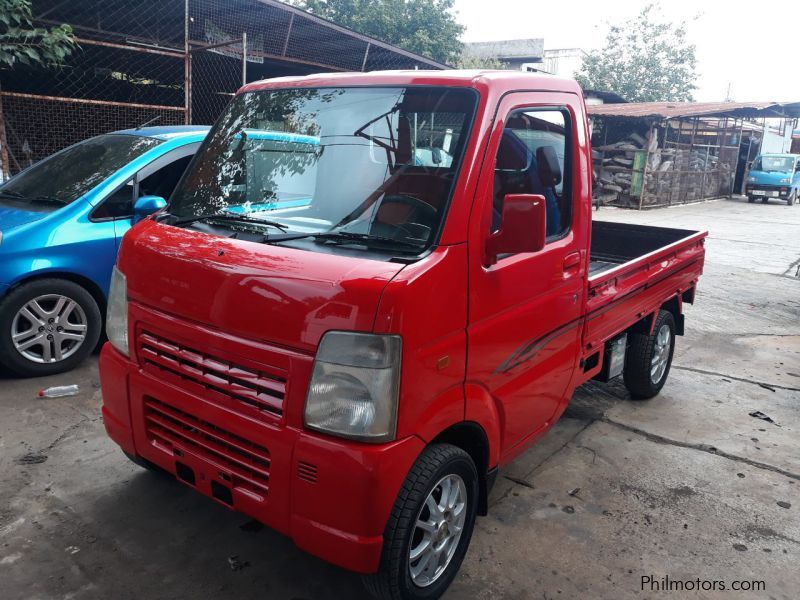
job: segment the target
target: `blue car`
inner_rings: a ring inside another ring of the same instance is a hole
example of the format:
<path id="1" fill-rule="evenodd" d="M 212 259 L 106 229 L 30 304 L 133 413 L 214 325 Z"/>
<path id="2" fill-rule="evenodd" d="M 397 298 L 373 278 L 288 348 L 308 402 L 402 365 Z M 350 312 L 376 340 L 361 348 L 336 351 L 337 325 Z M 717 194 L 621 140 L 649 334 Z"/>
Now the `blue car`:
<path id="1" fill-rule="evenodd" d="M 103 330 L 103 318 L 112 269 L 122 237 L 135 221 L 161 208 L 169 196 L 208 132 L 209 127 L 175 126 L 131 129 L 98 136 L 71 146 L 29 167 L 0 186 L 0 363 L 13 373 L 23 376 L 49 375 L 69 370 L 88 356 L 96 346 Z"/>
<path id="2" fill-rule="evenodd" d="M 757 156 L 753 163 L 747 179 L 745 193 L 752 204 L 759 197 L 764 204 L 771 198 L 785 201 L 789 205 L 793 205 L 800 197 L 800 155 L 786 154 L 762 154 Z"/>

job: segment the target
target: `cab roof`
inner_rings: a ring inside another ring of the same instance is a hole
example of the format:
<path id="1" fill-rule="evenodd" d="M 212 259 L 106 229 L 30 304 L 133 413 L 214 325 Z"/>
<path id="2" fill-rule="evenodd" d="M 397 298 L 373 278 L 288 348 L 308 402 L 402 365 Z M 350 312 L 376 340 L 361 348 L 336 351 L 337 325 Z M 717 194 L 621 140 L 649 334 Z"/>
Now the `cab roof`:
<path id="1" fill-rule="evenodd" d="M 167 141 L 182 138 L 186 138 L 186 142 L 202 141 L 210 130 L 210 126 L 192 125 L 186 125 L 182 126 L 157 126 L 134 128 L 112 132 L 116 134 L 133 135 L 156 138 Z"/>
<path id="2" fill-rule="evenodd" d="M 238 93 L 267 89 L 297 87 L 393 86 L 405 86 L 416 85 L 483 88 L 493 88 L 501 93 L 517 90 L 542 90 L 568 92 L 583 94 L 575 80 L 556 77 L 549 74 L 504 70 L 399 70 L 388 71 L 333 73 L 325 73 L 302 76 L 281 77 L 253 82 L 242 87 Z"/>

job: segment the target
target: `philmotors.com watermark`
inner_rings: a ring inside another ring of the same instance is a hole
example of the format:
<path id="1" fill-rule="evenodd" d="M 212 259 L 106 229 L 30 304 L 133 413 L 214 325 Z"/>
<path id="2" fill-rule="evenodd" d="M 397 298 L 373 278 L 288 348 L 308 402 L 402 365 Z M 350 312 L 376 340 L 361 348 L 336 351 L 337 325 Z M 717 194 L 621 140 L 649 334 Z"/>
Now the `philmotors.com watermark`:
<path id="1" fill-rule="evenodd" d="M 735 580 L 731 581 L 702 579 L 675 579 L 668 576 L 658 577 L 651 575 L 642 575 L 641 580 L 641 590 L 653 592 L 693 592 L 716 591 L 766 591 L 766 583 L 761 580 Z"/>

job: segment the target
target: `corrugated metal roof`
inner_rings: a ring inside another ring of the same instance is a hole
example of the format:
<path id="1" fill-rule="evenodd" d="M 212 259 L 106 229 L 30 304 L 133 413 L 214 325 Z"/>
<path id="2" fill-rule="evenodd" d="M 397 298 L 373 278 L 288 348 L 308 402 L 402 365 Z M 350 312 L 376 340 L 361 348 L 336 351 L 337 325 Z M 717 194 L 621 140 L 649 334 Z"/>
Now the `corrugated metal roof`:
<path id="1" fill-rule="evenodd" d="M 716 103 L 702 102 L 648 102 L 643 103 L 608 104 L 594 105 L 586 107 L 590 116 L 601 117 L 658 118 L 672 118 L 702 116 L 725 116 L 749 118 L 776 117 L 800 117 L 800 102 L 792 103 L 760 102 L 720 102 Z"/>

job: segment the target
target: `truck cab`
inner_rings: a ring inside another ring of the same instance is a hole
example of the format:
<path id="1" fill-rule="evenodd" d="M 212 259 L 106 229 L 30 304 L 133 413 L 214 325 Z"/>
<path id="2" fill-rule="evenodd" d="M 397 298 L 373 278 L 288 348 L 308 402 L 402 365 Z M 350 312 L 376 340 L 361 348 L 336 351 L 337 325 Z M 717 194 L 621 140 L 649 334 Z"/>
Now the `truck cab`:
<path id="1" fill-rule="evenodd" d="M 789 205 L 793 205 L 798 199 L 800 192 L 800 155 L 788 154 L 760 154 L 755 159 L 748 174 L 745 191 L 748 201 L 754 203 L 758 198 L 765 204 L 771 199 L 783 200 Z"/>
<path id="2" fill-rule="evenodd" d="M 466 553 L 477 514 L 486 514 L 489 490 L 499 470 L 548 431 L 564 411 L 575 388 L 588 380 L 623 376 L 633 398 L 655 397 L 667 380 L 676 338 L 685 329 L 683 305 L 693 302 L 704 259 L 704 232 L 592 223 L 590 137 L 583 96 L 575 81 L 525 73 L 482 71 L 406 72 L 321 75 L 261 81 L 242 88 L 211 132 L 164 210 L 136 225 L 123 240 L 109 298 L 108 339 L 100 358 L 104 423 L 111 438 L 139 465 L 164 470 L 194 489 L 291 537 L 299 547 L 342 567 L 364 574 L 369 590 L 379 598 L 437 598 L 452 582 Z"/>

